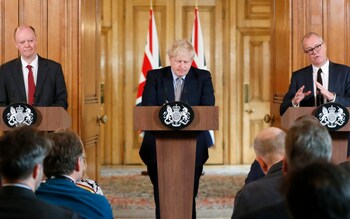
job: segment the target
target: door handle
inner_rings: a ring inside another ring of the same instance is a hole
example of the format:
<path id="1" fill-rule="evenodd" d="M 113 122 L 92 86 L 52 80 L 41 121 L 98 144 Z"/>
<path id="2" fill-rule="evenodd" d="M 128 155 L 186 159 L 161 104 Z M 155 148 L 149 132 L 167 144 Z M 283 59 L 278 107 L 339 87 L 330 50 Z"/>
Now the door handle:
<path id="1" fill-rule="evenodd" d="M 102 122 L 102 124 L 106 124 L 108 121 L 108 116 L 106 115 L 99 116 L 98 114 L 97 119 L 97 121 L 100 126 Z"/>
<path id="2" fill-rule="evenodd" d="M 264 116 L 264 119 L 265 123 L 271 123 L 275 121 L 275 117 L 272 113 L 271 115 L 267 114 Z"/>

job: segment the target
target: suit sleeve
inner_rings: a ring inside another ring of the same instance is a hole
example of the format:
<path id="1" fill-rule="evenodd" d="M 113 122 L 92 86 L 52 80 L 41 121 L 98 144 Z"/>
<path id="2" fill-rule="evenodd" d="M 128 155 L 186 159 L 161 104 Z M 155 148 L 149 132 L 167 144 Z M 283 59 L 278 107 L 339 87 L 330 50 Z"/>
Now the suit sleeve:
<path id="1" fill-rule="evenodd" d="M 155 106 L 159 105 L 157 103 L 157 82 L 155 76 L 154 71 L 150 71 L 147 73 L 146 80 L 142 96 L 142 106 Z"/>
<path id="2" fill-rule="evenodd" d="M 285 95 L 283 99 L 283 101 L 280 106 L 280 115 L 282 116 L 288 108 L 293 106 L 292 104 L 292 100 L 294 97 L 298 89 L 297 86 L 297 82 L 295 76 L 295 74 L 292 74 L 292 76 L 288 91 Z"/>
<path id="3" fill-rule="evenodd" d="M 67 95 L 67 91 L 64 76 L 61 65 L 59 64 L 56 70 L 55 87 L 55 93 L 53 102 L 52 106 L 60 106 L 66 109 L 68 108 Z"/>
<path id="4" fill-rule="evenodd" d="M 0 106 L 4 106 L 8 105 L 5 103 L 7 103 L 6 92 L 5 79 L 3 66 L 0 66 Z"/>
<path id="5" fill-rule="evenodd" d="M 332 82 L 335 84 L 334 89 L 332 92 L 336 93 L 336 98 L 335 102 L 341 104 L 346 107 L 350 107 L 350 67 L 346 66 L 345 66 L 339 70 L 336 71 L 337 74 L 341 75 L 341 77 L 337 77 L 337 81 Z"/>
<path id="6" fill-rule="evenodd" d="M 215 105 L 215 101 L 214 90 L 211 76 L 210 72 L 206 71 L 205 76 L 203 79 L 203 85 L 202 90 L 201 101 L 200 105 L 205 106 L 213 106 Z"/>

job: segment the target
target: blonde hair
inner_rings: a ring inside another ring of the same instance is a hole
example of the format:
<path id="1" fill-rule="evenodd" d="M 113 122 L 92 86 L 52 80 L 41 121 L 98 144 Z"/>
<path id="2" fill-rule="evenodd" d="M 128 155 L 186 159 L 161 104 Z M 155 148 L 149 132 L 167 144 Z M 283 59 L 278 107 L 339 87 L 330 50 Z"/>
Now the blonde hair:
<path id="1" fill-rule="evenodd" d="M 177 55 L 177 53 L 181 50 L 187 50 L 190 54 L 192 59 L 194 58 L 195 52 L 195 51 L 192 45 L 189 41 L 185 39 L 180 39 L 182 40 L 178 40 L 173 43 L 172 47 L 168 50 L 167 55 L 168 53 L 169 58 L 172 58 Z"/>

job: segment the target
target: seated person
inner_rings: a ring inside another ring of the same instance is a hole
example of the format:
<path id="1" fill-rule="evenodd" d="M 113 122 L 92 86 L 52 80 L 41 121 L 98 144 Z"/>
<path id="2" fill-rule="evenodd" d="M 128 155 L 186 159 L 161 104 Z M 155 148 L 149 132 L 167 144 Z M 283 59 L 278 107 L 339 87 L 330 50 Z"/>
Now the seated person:
<path id="1" fill-rule="evenodd" d="M 49 139 L 40 132 L 28 126 L 24 126 L 8 132 L 0 138 L 0 174 L 2 178 L 3 185 L 0 189 L 0 218 L 11 218 L 15 219 L 26 218 L 55 219 L 60 219 L 65 218 L 70 219 L 81 218 L 78 214 L 71 211 L 45 202 L 37 198 L 34 193 L 40 184 L 43 174 L 43 161 L 49 150 L 51 145 Z"/>
<path id="2" fill-rule="evenodd" d="M 48 134 L 54 145 L 44 160 L 44 172 L 47 177 L 46 181 L 42 183 L 36 193 L 38 197 L 46 202 L 69 208 L 77 212 L 85 218 L 98 219 L 111 219 L 113 218 L 111 206 L 108 201 L 104 196 L 92 193 L 77 186 L 75 183 L 80 180 L 83 176 L 85 165 L 84 161 L 85 157 L 83 146 L 79 137 L 72 131 L 64 130 Z"/>
<path id="3" fill-rule="evenodd" d="M 332 219 L 337 219 L 350 218 L 350 175 L 346 170 L 328 162 L 323 162 L 316 162 L 289 174 L 286 181 L 286 203 L 291 214 L 294 219 L 304 219 L 302 218 L 315 219 L 325 218 Z"/>
<path id="4" fill-rule="evenodd" d="M 248 212 L 253 211 L 261 207 L 276 203 L 284 199 L 283 198 L 282 194 L 278 189 L 282 183 L 283 176 L 282 171 L 282 161 L 285 154 L 284 147 L 285 135 L 286 135 L 284 131 L 275 127 L 270 127 L 261 131 L 256 137 L 253 145 L 256 156 L 256 160 L 265 174 L 266 175 L 254 181 L 244 185 L 242 189 L 237 194 L 235 198 L 232 218 L 236 219 Z"/>

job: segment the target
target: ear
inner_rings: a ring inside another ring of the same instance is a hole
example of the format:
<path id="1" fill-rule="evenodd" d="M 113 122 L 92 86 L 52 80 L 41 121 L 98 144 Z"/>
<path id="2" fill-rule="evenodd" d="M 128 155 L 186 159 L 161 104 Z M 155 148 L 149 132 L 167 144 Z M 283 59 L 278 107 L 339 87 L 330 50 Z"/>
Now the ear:
<path id="1" fill-rule="evenodd" d="M 256 156 L 256 159 L 258 162 L 261 168 L 265 174 L 266 174 L 268 170 L 268 166 L 265 162 L 262 157 L 258 156 L 257 158 Z"/>
<path id="2" fill-rule="evenodd" d="M 34 167 L 32 175 L 33 179 L 37 179 L 37 178 L 42 176 L 41 172 L 39 171 L 42 171 L 42 166 L 40 164 L 36 164 Z M 39 180 L 41 180 L 40 178 Z"/>
<path id="3" fill-rule="evenodd" d="M 82 165 L 82 162 L 79 161 L 83 158 L 79 157 L 78 157 L 77 161 L 76 159 L 75 171 L 79 172 L 81 168 L 84 168 L 80 165 Z"/>

